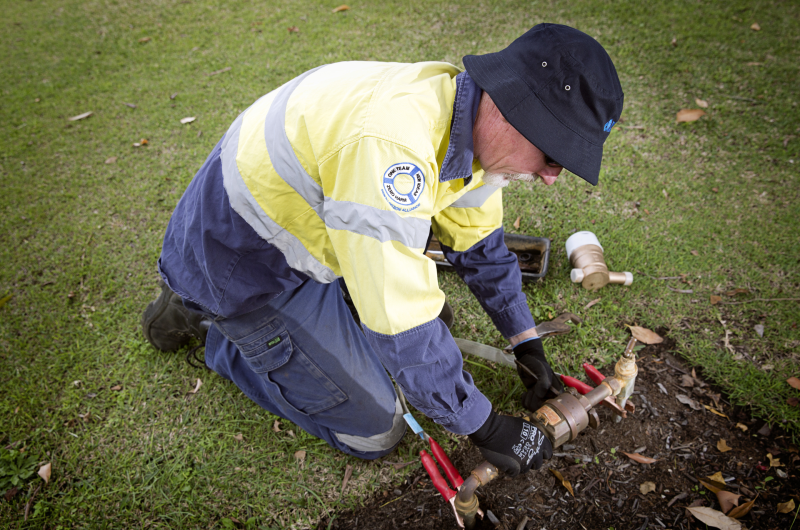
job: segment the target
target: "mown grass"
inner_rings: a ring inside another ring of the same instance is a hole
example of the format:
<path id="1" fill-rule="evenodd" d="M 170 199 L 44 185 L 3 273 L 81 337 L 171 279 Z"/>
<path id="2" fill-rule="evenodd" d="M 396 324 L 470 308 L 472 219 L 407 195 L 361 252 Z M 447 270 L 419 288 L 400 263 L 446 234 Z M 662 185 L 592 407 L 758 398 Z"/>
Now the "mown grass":
<path id="1" fill-rule="evenodd" d="M 4 445 L 28 451 L 53 464 L 52 481 L 33 498 L 27 523 L 22 514 L 40 480 L 32 481 L 11 502 L 0 502 L 0 523 L 13 528 L 226 527 L 235 519 L 261 528 L 308 528 L 326 511 L 357 505 L 368 493 L 389 487 L 406 473 L 383 463 L 363 463 L 341 455 L 284 421 L 273 431 L 275 418 L 247 401 L 233 385 L 212 374 L 188 367 L 179 356 L 154 353 L 139 335 L 139 314 L 155 293 L 155 265 L 168 216 L 192 176 L 234 117 L 261 95 L 314 65 L 342 60 L 447 61 L 459 64 L 462 55 L 498 50 L 537 22 L 569 23 L 599 39 L 615 60 L 626 94 L 624 119 L 608 141 L 601 183 L 596 189 L 567 174 L 553 188 L 516 186 L 506 192 L 506 230 L 553 238 L 550 274 L 544 283 L 524 287 L 538 320 L 570 309 L 586 319 L 571 335 L 549 340 L 546 346 L 556 368 L 573 374 L 586 359 L 603 365 L 618 357 L 627 338 L 626 323 L 659 329 L 676 341 L 676 350 L 727 392 L 730 400 L 797 435 L 798 409 L 785 401 L 794 394 L 784 380 L 798 371 L 798 301 L 757 301 L 798 297 L 798 177 L 800 132 L 798 114 L 798 5 L 791 2 L 614 2 L 592 1 L 355 3 L 349 11 L 333 14 L 335 3 L 277 2 L 36 1 L 5 4 L 0 39 L 4 80 L 0 112 L 1 246 L 0 298 L 12 295 L 0 309 L 0 435 Z M 612 269 L 634 271 L 635 284 L 589 293 L 570 283 L 563 244 L 572 231 L 586 229 L 597 233 Z M 444 272 L 439 278 L 457 312 L 454 335 L 503 346 L 503 341 L 459 279 Z M 471 359 L 467 366 L 498 409 L 517 411 L 520 387 L 513 372 Z M 676 111 L 696 106 L 695 97 L 709 101 L 708 114 L 695 123 L 675 124 Z M 409 435 L 390 462 L 414 461 L 420 443 Z M 459 442 L 428 422 L 426 426 L 448 448 Z M 356 468 L 343 496 L 338 493 L 347 464 Z M 74 123 L 66 118 L 88 111 L 95 115 Z M 204 383 L 196 395 L 189 394 L 199 377 Z M 722 304 L 710 305 L 710 295 L 722 295 Z M 187 116 L 198 117 L 192 125 L 179 124 Z M 737 287 L 748 294 L 724 295 Z M 764 324 L 763 339 L 752 327 Z M 131 147 L 145 137 L 148 147 Z"/>

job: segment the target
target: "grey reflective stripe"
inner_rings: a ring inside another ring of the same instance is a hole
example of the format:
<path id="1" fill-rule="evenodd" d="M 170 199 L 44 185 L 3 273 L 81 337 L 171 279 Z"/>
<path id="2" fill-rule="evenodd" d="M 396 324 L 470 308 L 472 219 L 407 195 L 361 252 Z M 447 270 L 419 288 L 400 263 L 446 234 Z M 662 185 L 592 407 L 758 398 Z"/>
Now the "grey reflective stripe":
<path id="1" fill-rule="evenodd" d="M 332 229 L 345 230 L 376 239 L 381 242 L 396 241 L 410 248 L 424 248 L 431 226 L 430 221 L 412 217 L 404 218 L 391 211 L 382 210 L 361 204 L 347 201 L 335 201 L 327 197 L 324 201 L 323 215 L 326 226 Z"/>
<path id="2" fill-rule="evenodd" d="M 388 450 L 395 446 L 401 439 L 405 433 L 406 425 L 403 419 L 403 413 L 399 398 L 395 402 L 396 407 L 391 428 L 383 433 L 378 434 L 370 437 L 363 437 L 338 433 L 334 434 L 342 443 L 355 450 L 367 452 L 372 452 Z"/>
<path id="3" fill-rule="evenodd" d="M 231 207 L 264 239 L 278 249 L 284 256 L 289 266 L 308 275 L 319 283 L 330 283 L 337 279 L 336 274 L 329 268 L 323 265 L 313 257 L 298 239 L 275 222 L 261 208 L 246 185 L 238 169 L 236 158 L 238 152 L 239 138 L 244 112 L 235 119 L 225 136 L 221 150 L 221 157 L 224 187 L 230 198 Z"/>
<path id="4" fill-rule="evenodd" d="M 476 189 L 469 191 L 450 205 L 450 207 L 461 208 L 476 208 L 481 207 L 492 194 L 501 188 L 486 184 L 484 184 Z"/>
<path id="5" fill-rule="evenodd" d="M 323 191 L 320 185 L 309 176 L 296 156 L 285 130 L 285 116 L 288 100 L 298 85 L 309 75 L 323 67 L 318 67 L 303 74 L 289 82 L 279 89 L 266 116 L 265 123 L 265 141 L 271 162 L 278 175 L 314 208 L 323 202 Z"/>

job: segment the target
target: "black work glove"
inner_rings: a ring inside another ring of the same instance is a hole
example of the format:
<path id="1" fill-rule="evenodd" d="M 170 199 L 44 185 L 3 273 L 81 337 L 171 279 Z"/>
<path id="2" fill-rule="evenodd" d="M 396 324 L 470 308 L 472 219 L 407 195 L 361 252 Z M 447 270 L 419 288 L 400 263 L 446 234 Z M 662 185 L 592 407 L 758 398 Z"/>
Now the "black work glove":
<path id="1" fill-rule="evenodd" d="M 543 459 L 548 459 L 552 457 L 552 443 L 537 427 L 521 418 L 496 414 L 493 410 L 484 424 L 475 432 L 469 435 L 470 440 L 479 448 L 484 458 L 503 472 L 511 476 L 515 476 L 529 471 L 532 467 L 537 470 L 541 467 Z"/>
<path id="2" fill-rule="evenodd" d="M 538 381 L 521 368 L 517 367 L 518 373 L 523 383 L 528 390 L 523 396 L 522 401 L 525 408 L 531 411 L 536 411 L 543 405 L 549 389 L 552 385 L 560 394 L 564 389 L 560 379 L 556 376 L 546 359 L 541 338 L 537 338 L 518 344 L 513 350 L 516 358 L 538 377 Z"/>

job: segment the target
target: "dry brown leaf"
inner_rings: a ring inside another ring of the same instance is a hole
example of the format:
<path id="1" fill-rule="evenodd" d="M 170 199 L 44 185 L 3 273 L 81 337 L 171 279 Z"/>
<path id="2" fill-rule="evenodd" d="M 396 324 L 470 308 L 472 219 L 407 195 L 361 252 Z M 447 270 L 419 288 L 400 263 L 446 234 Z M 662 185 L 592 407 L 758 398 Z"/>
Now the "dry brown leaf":
<path id="1" fill-rule="evenodd" d="M 650 481 L 646 481 L 640 485 L 640 493 L 644 495 L 645 495 L 656 490 L 656 486 L 654 482 Z"/>
<path id="2" fill-rule="evenodd" d="M 551 473 L 555 476 L 574 498 L 574 492 L 571 483 L 566 479 L 563 476 L 560 472 L 552 468 L 550 468 Z"/>
<path id="3" fill-rule="evenodd" d="M 727 513 L 732 510 L 732 508 L 738 505 L 741 495 L 737 494 L 727 491 L 720 491 L 715 493 L 716 494 L 720 504 L 721 510 L 723 513 Z"/>
<path id="4" fill-rule="evenodd" d="M 710 295 L 710 304 L 712 305 L 716 305 L 721 301 L 721 297 L 717 295 Z"/>
<path id="5" fill-rule="evenodd" d="M 334 13 L 350 10 L 349 6 L 345 5 L 340 5 L 332 10 L 333 14 Z"/>
<path id="6" fill-rule="evenodd" d="M 686 122 L 691 122 L 695 121 L 699 119 L 707 113 L 701 109 L 682 109 L 676 114 L 676 119 L 677 123 Z"/>
<path id="7" fill-rule="evenodd" d="M 709 526 L 723 530 L 741 530 L 742 526 L 737 520 L 729 517 L 717 510 L 706 507 L 690 507 L 686 509 L 695 517 L 702 522 Z"/>
<path id="8" fill-rule="evenodd" d="M 143 138 L 138 142 L 133 143 L 133 146 L 136 147 L 140 147 L 145 146 L 149 144 L 149 141 L 145 138 Z"/>
<path id="9" fill-rule="evenodd" d="M 709 106 L 707 101 L 697 98 L 696 97 L 695 102 L 699 107 L 704 108 L 708 108 L 708 106 Z"/>
<path id="10" fill-rule="evenodd" d="M 181 124 L 186 124 L 194 122 L 196 119 L 196 117 L 184 117 L 186 118 L 182 118 L 180 121 Z"/>
<path id="11" fill-rule="evenodd" d="M 737 423 L 736 426 L 736 428 L 738 428 L 745 432 L 748 430 L 748 427 L 745 425 L 741 423 Z"/>
<path id="12" fill-rule="evenodd" d="M 90 111 L 68 118 L 69 121 L 77 121 L 82 120 L 89 117 L 93 115 L 93 111 Z"/>
<path id="13" fill-rule="evenodd" d="M 692 388 L 694 385 L 694 379 L 691 375 L 685 374 L 683 374 L 681 378 L 680 386 Z"/>
<path id="14" fill-rule="evenodd" d="M 151 39 L 151 37 L 145 37 L 138 39 L 138 42 L 141 43 L 146 43 L 150 41 Z"/>
<path id="15" fill-rule="evenodd" d="M 50 461 L 40 467 L 38 471 L 38 475 L 44 480 L 46 484 L 50 482 L 49 481 L 51 476 L 51 471 L 52 467 Z"/>
<path id="16" fill-rule="evenodd" d="M 598 298 L 591 301 L 584 306 L 584 310 L 587 310 L 601 301 L 601 298 Z"/>
<path id="17" fill-rule="evenodd" d="M 756 22 L 750 26 L 750 30 L 751 29 L 755 31 L 760 31 L 761 29 L 760 25 Z"/>
<path id="18" fill-rule="evenodd" d="M 703 479 L 698 479 L 699 482 L 707 489 L 712 492 L 717 493 L 724 490 L 725 486 L 724 479 L 720 479 L 720 481 Z"/>
<path id="19" fill-rule="evenodd" d="M 236 433 L 238 434 L 234 435 L 234 438 L 236 441 L 243 442 L 243 434 L 241 433 Z"/>
<path id="20" fill-rule="evenodd" d="M 105 160 L 105 164 L 112 164 L 116 162 L 117 161 L 117 157 L 115 156 L 111 156 L 113 157 L 110 157 Z"/>
<path id="21" fill-rule="evenodd" d="M 790 406 L 796 407 L 800 404 L 800 400 L 797 399 L 799 398 L 789 397 L 791 398 L 787 398 L 786 403 Z"/>
<path id="22" fill-rule="evenodd" d="M 123 387 L 120 385 L 115 385 L 111 387 L 110 386 L 110 390 L 115 391 L 121 391 Z"/>
<path id="23" fill-rule="evenodd" d="M 280 422 L 279 420 L 275 420 L 272 428 L 273 432 L 281 432 L 280 426 Z"/>
<path id="24" fill-rule="evenodd" d="M 795 508 L 795 504 L 793 499 L 792 499 L 784 503 L 779 503 L 777 506 L 777 513 L 788 513 L 792 512 Z"/>
<path id="25" fill-rule="evenodd" d="M 794 388 L 800 390 L 800 380 L 796 377 L 791 377 L 785 381 Z"/>
<path id="26" fill-rule="evenodd" d="M 720 452 L 724 453 L 732 450 L 732 448 L 728 446 L 725 439 L 720 439 L 717 443 L 717 448 Z"/>
<path id="27" fill-rule="evenodd" d="M 742 288 L 737 288 L 732 290 L 725 293 L 728 296 L 735 296 L 741 294 L 749 294 L 750 290 Z"/>
<path id="28" fill-rule="evenodd" d="M 288 435 L 292 438 L 295 438 L 295 434 L 293 430 L 289 429 L 291 430 L 286 431 Z"/>
<path id="29" fill-rule="evenodd" d="M 352 474 L 352 469 L 353 471 L 352 465 L 348 464 L 347 463 L 345 470 L 345 472 L 340 492 L 340 498 L 343 493 Z"/>
<path id="30" fill-rule="evenodd" d="M 690 406 L 694 410 L 701 410 L 702 407 L 694 400 L 690 398 L 684 394 L 679 394 L 675 396 L 677 400 L 682 403 Z"/>
<path id="31" fill-rule="evenodd" d="M 734 508 L 727 514 L 730 517 L 735 518 L 739 518 L 747 515 L 753 506 L 757 498 L 757 496 L 753 500 L 741 505 Z"/>
<path id="32" fill-rule="evenodd" d="M 306 451 L 304 450 L 299 450 L 294 453 L 294 458 L 301 464 L 303 463 L 306 457 Z"/>
<path id="33" fill-rule="evenodd" d="M 298 27 L 296 26 L 291 26 L 287 28 L 287 29 L 289 33 L 299 33 L 300 31 Z"/>
<path id="34" fill-rule="evenodd" d="M 783 465 L 778 458 L 773 457 L 772 453 L 767 453 L 767 457 L 770 463 L 770 468 L 773 468 L 782 467 Z"/>
<path id="35" fill-rule="evenodd" d="M 654 332 L 646 328 L 641 327 L 637 326 L 628 326 L 630 329 L 633 337 L 639 341 L 645 344 L 658 344 L 663 342 L 663 338 Z"/>
<path id="36" fill-rule="evenodd" d="M 677 47 L 677 38 L 673 37 L 670 44 L 674 47 Z"/>
<path id="37" fill-rule="evenodd" d="M 650 457 L 647 457 L 637 453 L 632 453 L 622 452 L 632 460 L 642 464 L 649 464 L 657 462 L 657 460 Z"/>
<path id="38" fill-rule="evenodd" d="M 707 405 L 703 405 L 704 409 L 705 408 L 714 414 L 719 416 L 730 419 L 727 415 Z"/>
<path id="39" fill-rule="evenodd" d="M 691 253 L 691 254 L 695 256 L 699 256 L 699 252 L 697 250 L 693 250 L 689 252 Z"/>
<path id="40" fill-rule="evenodd" d="M 191 394 L 196 394 L 202 385 L 204 383 L 200 380 L 202 379 L 197 378 L 195 389 L 189 392 Z"/>
<path id="41" fill-rule="evenodd" d="M 724 484 L 725 482 L 721 472 L 720 470 L 712 475 L 706 477 L 714 481 Z"/>
<path id="42" fill-rule="evenodd" d="M 515 229 L 519 229 L 521 217 L 518 216 L 515 221 L 514 220 L 513 226 Z"/>

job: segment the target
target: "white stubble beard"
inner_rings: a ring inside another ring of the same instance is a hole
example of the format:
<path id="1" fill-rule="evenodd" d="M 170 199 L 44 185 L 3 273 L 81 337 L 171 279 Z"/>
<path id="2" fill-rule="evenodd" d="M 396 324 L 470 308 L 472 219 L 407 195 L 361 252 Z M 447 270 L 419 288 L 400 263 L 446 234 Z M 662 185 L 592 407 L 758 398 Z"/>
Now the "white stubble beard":
<path id="1" fill-rule="evenodd" d="M 538 175 L 517 173 L 493 173 L 485 172 L 481 179 L 487 184 L 499 188 L 503 188 L 509 185 L 512 181 L 531 182 L 536 181 L 539 177 Z"/>

